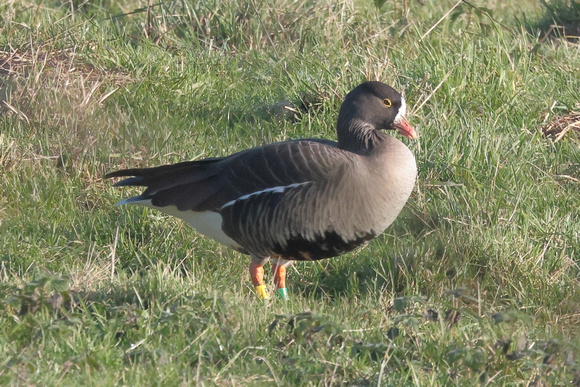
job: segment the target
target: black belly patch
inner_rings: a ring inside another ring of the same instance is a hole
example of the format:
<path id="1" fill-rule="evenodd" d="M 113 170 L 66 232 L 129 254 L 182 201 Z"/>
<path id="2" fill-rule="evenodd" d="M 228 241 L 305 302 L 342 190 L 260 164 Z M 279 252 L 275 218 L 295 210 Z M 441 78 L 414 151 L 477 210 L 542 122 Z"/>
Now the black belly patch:
<path id="1" fill-rule="evenodd" d="M 333 231 L 327 231 L 325 235 L 316 237 L 314 241 L 298 236 L 293 237 L 287 240 L 284 246 L 277 243 L 273 250 L 274 254 L 279 255 L 287 259 L 292 260 L 312 261 L 339 256 L 356 248 L 373 239 L 376 235 L 373 233 L 366 234 L 353 240 L 345 241 L 340 235 Z"/>

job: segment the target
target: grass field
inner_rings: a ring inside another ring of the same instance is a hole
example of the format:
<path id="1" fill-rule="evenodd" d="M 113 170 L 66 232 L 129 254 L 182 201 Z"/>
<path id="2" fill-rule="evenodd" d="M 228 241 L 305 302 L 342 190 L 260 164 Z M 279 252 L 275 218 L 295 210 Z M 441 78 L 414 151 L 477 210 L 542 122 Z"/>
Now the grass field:
<path id="1" fill-rule="evenodd" d="M 0 385 L 360 385 L 500 385 L 535 386 L 580 385 L 580 45 L 580 4 L 568 1 L 355 1 L 162 0 L 163 1 L 7 1 L 0 6 Z M 410 121 L 420 133 L 420 140 L 407 143 L 417 157 L 419 173 L 416 189 L 397 221 L 382 235 L 362 249 L 337 259 L 297 264 L 289 272 L 290 301 L 259 301 L 253 292 L 247 268 L 250 259 L 204 238 L 180 221 L 143 208 L 113 206 L 138 190 L 112 188 L 103 174 L 124 167 L 149 166 L 228 154 L 263 143 L 303 137 L 335 138 L 334 126 L 342 96 L 367 78 L 385 81 L 406 94 Z M 298 106 L 300 115 L 285 114 L 283 105 Z M 550 125 L 557 133 L 547 138 L 541 129 Z"/>

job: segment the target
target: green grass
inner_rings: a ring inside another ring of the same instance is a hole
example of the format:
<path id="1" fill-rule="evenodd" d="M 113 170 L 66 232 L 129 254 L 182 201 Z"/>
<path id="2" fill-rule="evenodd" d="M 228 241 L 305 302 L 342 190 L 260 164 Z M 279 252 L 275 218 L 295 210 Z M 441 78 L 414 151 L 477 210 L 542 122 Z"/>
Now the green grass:
<path id="1" fill-rule="evenodd" d="M 501 1 L 462 3 L 449 13 L 455 2 L 359 2 L 162 1 L 147 8 L 143 1 L 25 1 L 0 4 L 0 384 L 5 385 L 486 385 L 580 385 L 580 139 L 574 130 L 557 143 L 543 137 L 541 127 L 555 117 L 577 109 L 580 98 L 580 52 L 574 39 L 544 38 L 546 20 L 566 20 L 567 32 L 576 17 L 560 2 L 552 6 L 529 0 L 510 6 Z M 253 293 L 247 271 L 248 259 L 199 235 L 178 220 L 141 208 L 114 207 L 114 203 L 136 191 L 114 189 L 101 176 L 120 167 L 147 166 L 228 154 L 254 145 L 300 137 L 335 137 L 334 126 L 342 96 L 365 79 L 380 79 L 405 92 L 420 139 L 408 144 L 418 158 L 418 186 L 399 218 L 385 233 L 363 249 L 337 259 L 297 264 L 289 272 L 290 301 L 259 302 Z M 296 119 L 281 116 L 273 106 L 286 100 L 298 106 L 303 100 L 320 102 Z"/>

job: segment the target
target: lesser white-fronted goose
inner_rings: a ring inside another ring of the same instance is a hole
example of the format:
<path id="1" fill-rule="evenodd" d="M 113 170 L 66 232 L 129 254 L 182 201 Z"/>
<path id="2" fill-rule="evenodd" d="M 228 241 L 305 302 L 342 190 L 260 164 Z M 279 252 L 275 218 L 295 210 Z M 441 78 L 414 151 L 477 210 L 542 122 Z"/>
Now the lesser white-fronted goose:
<path id="1" fill-rule="evenodd" d="M 363 82 L 347 95 L 340 109 L 337 125 L 338 142 L 321 139 L 292 140 L 249 149 L 226 157 L 212 158 L 150 168 L 121 170 L 109 173 L 106 178 L 132 176 L 118 182 L 114 186 L 145 186 L 145 191 L 141 195 L 123 200 L 117 204 L 136 204 L 153 208 L 183 219 L 199 232 L 251 257 L 250 274 L 260 298 L 269 298 L 264 281 L 263 265 L 272 258 L 276 294 L 286 299 L 285 269 L 293 260 L 315 260 L 338 256 L 363 244 L 377 236 L 394 221 L 412 192 L 417 174 L 414 156 L 404 144 L 381 130 L 396 129 L 405 137 L 416 138 L 416 133 L 405 118 L 406 106 L 404 98 L 391 87 L 381 82 Z"/>

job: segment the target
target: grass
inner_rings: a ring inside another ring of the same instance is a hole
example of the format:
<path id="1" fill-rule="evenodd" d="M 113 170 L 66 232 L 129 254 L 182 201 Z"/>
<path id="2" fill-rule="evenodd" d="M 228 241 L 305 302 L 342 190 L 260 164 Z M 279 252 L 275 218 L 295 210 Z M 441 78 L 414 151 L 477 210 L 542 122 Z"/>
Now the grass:
<path id="1" fill-rule="evenodd" d="M 577 110 L 580 99 L 580 52 L 574 40 L 544 37 L 546 20 L 566 20 L 568 32 L 575 15 L 553 16 L 565 6 L 528 0 L 513 6 L 500 1 L 425 4 L 418 2 L 309 2 L 233 0 L 201 2 L 165 1 L 147 7 L 142 1 L 23 1 L 0 5 L 0 188 L 0 385 L 489 385 L 580 385 L 580 266 L 580 141 L 574 129 L 556 140 L 545 137 L 541 128 Z M 410 145 L 420 167 L 417 188 L 400 217 L 382 236 L 360 250 L 337 259 L 298 264 L 289 272 L 290 301 L 259 302 L 253 294 L 247 272 L 248 259 L 199 235 L 179 221 L 145 209 L 112 206 L 131 192 L 115 189 L 101 176 L 120 167 L 148 166 L 226 154 L 264 143 L 302 137 L 334 137 L 334 124 L 342 96 L 366 78 L 383 80 L 406 93 L 412 123 L 422 136 Z M 305 105 L 299 118 L 279 114 L 283 104 Z"/>

